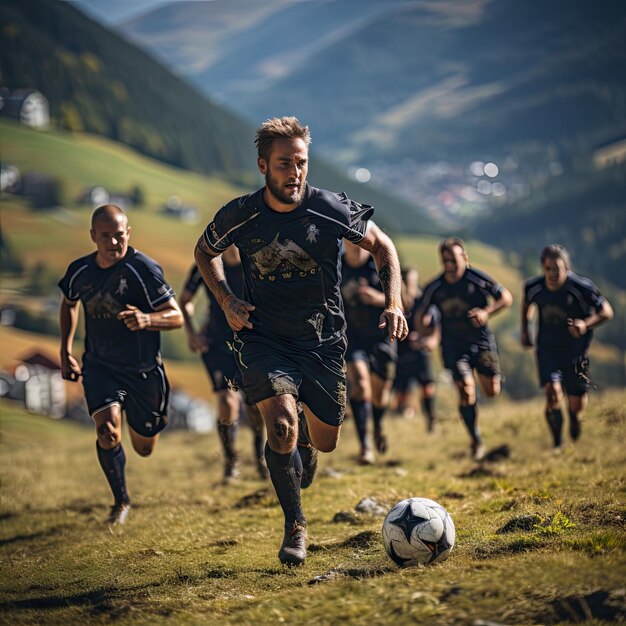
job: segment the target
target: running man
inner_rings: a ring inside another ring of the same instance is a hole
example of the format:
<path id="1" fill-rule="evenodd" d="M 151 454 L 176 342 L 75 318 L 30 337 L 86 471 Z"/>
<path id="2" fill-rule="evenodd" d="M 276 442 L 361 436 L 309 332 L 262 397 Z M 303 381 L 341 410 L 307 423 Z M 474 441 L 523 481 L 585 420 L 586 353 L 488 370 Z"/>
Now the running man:
<path id="1" fill-rule="evenodd" d="M 236 447 L 236 440 L 241 414 L 245 410 L 254 435 L 253 444 L 258 474 L 263 479 L 269 478 L 264 456 L 265 438 L 263 421 L 256 406 L 247 404 L 244 410 L 240 393 L 234 386 L 237 367 L 232 349 L 233 335 L 223 312 L 213 294 L 204 282 L 196 264 L 194 264 L 189 273 L 180 301 L 189 348 L 193 353 L 199 353 L 212 383 L 218 406 L 218 422 L 217 427 L 224 455 L 224 483 L 228 484 L 239 478 L 239 457 Z M 224 269 L 227 282 L 239 297 L 243 292 L 243 275 L 238 251 L 235 246 L 231 246 L 223 254 Z M 200 331 L 196 330 L 193 319 L 195 310 L 194 299 L 200 286 L 205 288 L 209 303 L 209 318 Z"/>
<path id="2" fill-rule="evenodd" d="M 546 396 L 545 416 L 550 429 L 555 449 L 561 449 L 563 418 L 561 408 L 564 392 L 568 397 L 569 430 L 572 440 L 577 441 L 581 433 L 581 416 L 587 404 L 590 381 L 587 376 L 589 364 L 588 352 L 593 336 L 593 328 L 613 318 L 613 309 L 591 280 L 570 271 L 570 257 L 568 251 L 558 243 L 544 247 L 540 257 L 543 274 L 527 280 L 524 286 L 524 298 L 521 311 L 521 342 L 524 347 L 536 347 L 536 354 L 540 384 L 544 388 Z M 529 322 L 535 308 L 538 312 L 538 330 L 536 342 L 532 340 L 529 331 Z"/>
<path id="3" fill-rule="evenodd" d="M 416 316 L 420 332 L 424 332 L 428 325 L 429 317 L 428 310 L 433 305 L 441 316 L 441 344 L 444 366 L 451 371 L 459 396 L 460 403 L 459 412 L 471 438 L 471 452 L 474 460 L 482 460 L 485 450 L 478 425 L 476 383 L 474 375 L 475 370 L 481 390 L 488 397 L 496 397 L 501 391 L 501 376 L 495 336 L 488 324 L 489 318 L 498 311 L 511 306 L 512 297 L 510 292 L 484 273 L 469 266 L 469 259 L 463 241 L 456 237 L 449 237 L 440 244 L 439 251 L 444 271 L 424 288 L 424 294 Z"/>
<path id="4" fill-rule="evenodd" d="M 126 456 L 122 444 L 122 412 L 125 412 L 132 446 L 140 456 L 147 457 L 152 453 L 160 432 L 167 424 L 169 388 L 160 353 L 160 331 L 178 328 L 183 325 L 183 318 L 172 289 L 165 280 L 162 269 L 155 261 L 129 246 L 130 227 L 123 211 L 115 205 L 105 205 L 96 209 L 92 215 L 90 235 L 98 250 L 72 262 L 59 284 L 64 296 L 60 307 L 61 355 L 62 378 L 76 382 L 81 375 L 88 409 L 94 421 L 97 433 L 97 457 L 113 494 L 114 502 L 108 520 L 109 524 L 124 524 L 131 510 L 125 475 Z M 79 301 L 84 309 L 86 336 L 81 368 L 72 353 L 73 343 L 79 320 Z"/>
<path id="5" fill-rule="evenodd" d="M 346 240 L 344 247 L 341 272 L 342 278 L 341 289 L 347 325 L 347 349 L 345 358 L 347 365 L 348 395 L 360 445 L 359 464 L 368 465 L 374 463 L 374 456 L 368 435 L 368 423 L 373 421 L 374 441 L 377 451 L 382 454 L 387 453 L 388 441 L 382 427 L 383 417 L 389 405 L 392 384 L 395 376 L 397 355 L 397 344 L 392 342 L 384 329 L 378 328 L 378 322 L 385 306 L 385 298 L 373 258 L 367 250 Z"/>
<path id="6" fill-rule="evenodd" d="M 401 306 L 399 261 L 391 240 L 370 220 L 374 208 L 351 200 L 343 195 L 307 185 L 309 132 L 294 116 L 269 119 L 256 131 L 259 170 L 265 178 L 265 186 L 255 192 L 232 201 L 221 208 L 198 241 L 195 254 L 201 274 L 215 295 L 236 335 L 234 341 L 242 388 L 249 400 L 256 403 L 266 424 L 268 441 L 265 452 L 270 475 L 285 517 L 284 539 L 278 555 L 282 564 L 299 565 L 306 559 L 307 527 L 299 490 L 310 486 L 317 463 L 317 450 L 328 453 L 336 447 L 345 413 L 346 395 L 344 356 L 346 347 L 344 311 L 340 293 L 340 247 L 344 237 L 369 251 L 374 258 L 385 295 L 385 308 L 378 323 L 394 339 L 403 340 L 408 331 Z M 220 256 L 233 243 L 239 248 L 244 272 L 244 298 L 238 298 L 226 281 Z"/>
<path id="7" fill-rule="evenodd" d="M 436 389 L 431 353 L 440 344 L 439 312 L 433 307 L 429 310 L 430 318 L 425 334 L 420 336 L 415 323 L 415 314 L 421 302 L 422 293 L 419 287 L 417 270 L 406 268 L 402 270 L 403 290 L 403 303 L 406 314 L 409 332 L 406 340 L 398 345 L 398 356 L 396 376 L 393 386 L 396 396 L 396 410 L 405 417 L 413 417 L 415 411 L 411 395 L 411 384 L 416 381 L 420 388 L 420 402 L 423 415 L 426 421 L 427 432 L 432 433 L 434 429 L 435 419 L 434 409 Z"/>

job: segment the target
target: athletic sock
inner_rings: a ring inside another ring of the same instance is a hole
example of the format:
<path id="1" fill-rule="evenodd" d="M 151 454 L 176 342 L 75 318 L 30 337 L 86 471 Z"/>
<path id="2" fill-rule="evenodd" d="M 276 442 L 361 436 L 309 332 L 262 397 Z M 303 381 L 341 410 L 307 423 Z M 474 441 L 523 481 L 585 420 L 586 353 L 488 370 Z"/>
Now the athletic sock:
<path id="1" fill-rule="evenodd" d="M 423 414 L 426 418 L 429 432 L 431 430 L 435 420 L 434 413 L 434 398 L 430 397 L 425 397 L 421 399 L 421 407 Z"/>
<path id="2" fill-rule="evenodd" d="M 581 425 L 580 420 L 578 414 L 572 411 L 573 410 L 568 410 L 569 416 L 569 425 L 570 435 L 572 440 L 576 441 L 580 437 L 581 431 Z"/>
<path id="3" fill-rule="evenodd" d="M 306 520 L 302 509 L 300 484 L 302 472 L 302 462 L 296 447 L 289 454 L 281 454 L 272 450 L 266 442 L 265 449 L 265 456 L 271 479 L 284 514 L 286 527 L 290 527 L 296 522 L 306 525 Z"/>
<path id="4" fill-rule="evenodd" d="M 350 400 L 351 407 L 355 422 L 358 437 L 362 448 L 365 449 L 369 449 L 370 447 L 367 434 L 367 424 L 369 415 L 372 413 L 372 406 L 370 401 Z"/>
<path id="5" fill-rule="evenodd" d="M 226 459 L 231 460 L 236 458 L 235 443 L 239 423 L 235 422 L 227 425 L 223 424 L 218 424 L 218 432 Z"/>
<path id="6" fill-rule="evenodd" d="M 459 409 L 462 419 L 471 437 L 473 442 L 477 443 L 481 441 L 480 432 L 477 423 L 477 410 L 476 403 L 472 405 L 464 406 L 460 406 Z"/>
<path id="7" fill-rule="evenodd" d="M 547 409 L 545 414 L 554 442 L 554 447 L 560 447 L 562 443 L 562 433 L 563 417 L 560 407 L 555 409 Z"/>
<path id="8" fill-rule="evenodd" d="M 127 492 L 125 480 L 125 469 L 126 459 L 124 450 L 121 443 L 113 449 L 105 449 L 101 448 L 97 440 L 96 444 L 98 460 L 103 471 L 106 477 L 112 492 L 116 503 L 129 503 L 130 499 Z"/>
<path id="9" fill-rule="evenodd" d="M 386 407 L 379 407 L 372 405 L 372 412 L 374 428 L 375 433 L 379 432 L 381 431 L 382 421 L 384 415 L 386 411 Z"/>

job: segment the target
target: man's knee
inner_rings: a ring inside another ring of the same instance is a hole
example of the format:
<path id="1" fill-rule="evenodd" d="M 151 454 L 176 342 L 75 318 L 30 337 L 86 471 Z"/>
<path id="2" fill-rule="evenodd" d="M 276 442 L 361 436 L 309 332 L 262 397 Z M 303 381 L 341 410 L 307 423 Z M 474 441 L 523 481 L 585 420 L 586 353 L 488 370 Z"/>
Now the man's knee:
<path id="1" fill-rule="evenodd" d="M 97 437 L 99 445 L 103 449 L 112 449 L 121 443 L 121 430 L 109 421 L 105 421 L 97 427 Z"/>
<path id="2" fill-rule="evenodd" d="M 466 378 L 456 382 L 459 393 L 460 399 L 462 405 L 470 405 L 475 404 L 476 400 L 476 394 L 475 385 L 473 379 L 469 378 Z"/>
<path id="3" fill-rule="evenodd" d="M 563 392 L 560 383 L 554 382 L 545 385 L 545 389 L 547 402 L 550 408 L 557 408 L 561 402 L 563 398 Z"/>
<path id="4" fill-rule="evenodd" d="M 273 419 L 271 423 L 267 425 L 267 438 L 270 448 L 274 451 L 281 454 L 286 454 L 290 452 L 296 443 L 297 435 L 297 422 L 289 416 L 281 415 Z"/>

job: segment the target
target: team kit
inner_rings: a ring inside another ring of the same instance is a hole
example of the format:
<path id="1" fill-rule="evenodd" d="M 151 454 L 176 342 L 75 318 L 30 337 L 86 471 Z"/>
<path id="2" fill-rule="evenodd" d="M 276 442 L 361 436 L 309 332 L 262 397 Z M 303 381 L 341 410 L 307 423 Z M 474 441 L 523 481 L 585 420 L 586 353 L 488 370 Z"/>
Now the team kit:
<path id="1" fill-rule="evenodd" d="M 265 186 L 223 205 L 199 236 L 181 297 L 177 298 L 158 261 L 130 246 L 131 226 L 123 210 L 112 204 L 100 206 L 92 214 L 90 236 L 97 250 L 71 262 L 59 284 L 63 296 L 60 313 L 62 375 L 66 380 L 81 383 L 96 432 L 96 455 L 114 498 L 107 524 L 126 524 L 131 510 L 122 433 L 124 415 L 132 448 L 141 456 L 150 456 L 168 420 L 169 385 L 160 350 L 160 333 L 183 327 L 190 350 L 199 355 L 215 394 L 218 438 L 223 452 L 224 485 L 239 479 L 238 429 L 245 424 L 253 430 L 254 457 L 259 478 L 271 480 L 285 520 L 277 558 L 287 566 L 301 565 L 307 557 L 308 527 L 300 492 L 313 484 L 320 453 L 333 453 L 347 412 L 354 422 L 359 447 L 358 464 L 371 465 L 390 448 L 384 418 L 394 400 L 396 412 L 412 415 L 411 385 L 420 386 L 420 406 L 430 433 L 437 425 L 432 354 L 437 349 L 457 391 L 459 418 L 469 437 L 469 456 L 480 463 L 486 452 L 479 425 L 478 396 L 495 397 L 500 393 L 503 379 L 491 317 L 514 303 L 510 290 L 471 264 L 463 240 L 448 236 L 439 245 L 440 274 L 420 288 L 416 268 L 402 267 L 392 240 L 376 224 L 374 207 L 338 192 L 313 187 L 307 180 L 310 131 L 293 116 L 268 119 L 256 131 L 257 164 Z M 545 393 L 545 418 L 553 449 L 563 448 L 565 424 L 572 442 L 582 437 L 581 416 L 587 404 L 590 385 L 588 355 L 594 328 L 613 317 L 612 307 L 591 280 L 573 271 L 568 251 L 557 243 L 538 250 L 542 273 L 525 281 L 521 306 L 520 342 L 535 353 L 539 384 Z M 397 503 L 384 522 L 383 539 L 388 553 L 400 566 L 444 559 L 454 544 L 454 524 L 441 505 L 421 497 Z M 86 339 L 82 359 L 75 358 L 74 342 L 82 307 Z M 208 319 L 194 319 L 194 300 L 203 291 L 209 299 Z M 430 520 L 424 540 L 414 545 L 406 527 Z"/>

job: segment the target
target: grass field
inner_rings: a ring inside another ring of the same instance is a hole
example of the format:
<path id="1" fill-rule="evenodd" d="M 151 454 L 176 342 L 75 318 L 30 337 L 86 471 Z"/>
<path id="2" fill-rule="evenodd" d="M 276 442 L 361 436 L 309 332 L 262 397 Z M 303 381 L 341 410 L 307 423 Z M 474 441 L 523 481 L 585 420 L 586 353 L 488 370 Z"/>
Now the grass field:
<path id="1" fill-rule="evenodd" d="M 626 425 L 626 391 L 592 393 L 581 440 L 558 455 L 551 453 L 539 399 L 522 403 L 503 400 L 481 404 L 481 420 L 488 450 L 497 458 L 476 466 L 467 456 L 467 440 L 455 411 L 452 389 L 439 388 L 437 433 L 427 437 L 421 419 L 387 418 L 392 450 L 373 467 L 356 466 L 357 443 L 352 423 L 347 422 L 337 451 L 322 456 L 318 477 L 303 498 L 310 529 L 309 558 L 303 568 L 284 569 L 275 558 L 280 541 L 281 514 L 270 485 L 254 478 L 250 432 L 242 430 L 239 444 L 245 458 L 242 482 L 226 487 L 220 485 L 221 463 L 216 434 L 164 433 L 152 458 L 141 459 L 127 447 L 127 477 L 134 504 L 126 526 L 112 530 L 103 522 L 111 496 L 96 461 L 92 429 L 28 414 L 3 401 L 1 405 L 0 469 L 2 480 L 0 527 L 0 622 L 6 624 L 380 624 L 467 625 L 593 624 L 624 623 L 626 567 L 625 497 L 623 432 Z M 457 543 L 449 559 L 438 566 L 400 570 L 386 557 L 379 534 L 383 516 L 356 512 L 356 504 L 367 495 L 376 498 L 386 510 L 405 496 L 426 496 L 441 502 L 451 514 L 457 527 Z M 534 527 L 507 533 L 497 533 L 507 523 L 536 514 Z M 350 513 L 343 522 L 332 522 L 338 512 Z"/>

